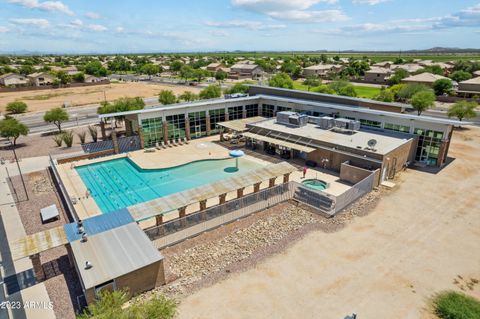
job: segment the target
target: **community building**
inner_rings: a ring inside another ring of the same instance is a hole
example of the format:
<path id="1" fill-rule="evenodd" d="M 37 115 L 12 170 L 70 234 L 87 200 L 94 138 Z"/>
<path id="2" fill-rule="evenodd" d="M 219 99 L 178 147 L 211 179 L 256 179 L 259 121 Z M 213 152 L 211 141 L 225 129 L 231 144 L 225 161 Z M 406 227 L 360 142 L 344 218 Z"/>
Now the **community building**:
<path id="1" fill-rule="evenodd" d="M 359 122 L 359 130 L 346 139 L 352 140 L 349 150 L 351 154 L 362 153 L 370 140 L 382 141 L 392 134 L 402 136 L 401 140 L 411 140 L 407 153 L 412 155 L 398 160 L 403 166 L 406 162 L 432 166 L 442 166 L 446 160 L 454 125 L 461 125 L 458 121 L 408 114 L 410 107 L 404 104 L 383 102 L 323 94 L 257 86 L 250 86 L 250 95 L 246 97 L 213 100 L 154 107 L 146 109 L 113 114 L 100 115 L 100 117 L 125 116 L 127 135 L 139 134 L 142 146 L 146 148 L 154 146 L 158 143 L 166 143 L 180 139 L 193 139 L 221 132 L 218 123 L 254 117 L 274 118 L 278 112 L 291 111 L 317 118 L 328 117 Z M 341 138 L 331 138 L 331 134 L 345 137 L 339 133 L 326 132 L 311 129 L 309 135 L 314 140 L 321 141 L 325 138 L 331 147 L 345 148 Z M 386 159 L 392 150 L 388 148 L 383 153 Z M 319 149 L 320 143 L 310 147 L 313 151 Z M 387 144 L 402 146 L 393 141 Z M 356 158 L 357 156 L 348 155 L 344 158 Z M 362 144 L 356 139 L 362 135 Z M 383 155 L 378 161 L 384 161 Z M 378 156 L 378 151 L 374 157 Z"/>

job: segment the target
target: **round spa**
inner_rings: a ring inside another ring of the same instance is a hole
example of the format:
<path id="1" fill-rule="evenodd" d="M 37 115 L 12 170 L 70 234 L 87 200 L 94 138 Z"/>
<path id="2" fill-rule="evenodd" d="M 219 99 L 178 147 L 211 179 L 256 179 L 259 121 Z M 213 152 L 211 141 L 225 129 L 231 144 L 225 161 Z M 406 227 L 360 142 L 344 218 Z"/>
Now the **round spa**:
<path id="1" fill-rule="evenodd" d="M 321 180 L 315 179 L 309 179 L 302 181 L 302 184 L 307 187 L 312 189 L 319 190 L 324 190 L 328 188 L 328 184 L 325 182 Z"/>

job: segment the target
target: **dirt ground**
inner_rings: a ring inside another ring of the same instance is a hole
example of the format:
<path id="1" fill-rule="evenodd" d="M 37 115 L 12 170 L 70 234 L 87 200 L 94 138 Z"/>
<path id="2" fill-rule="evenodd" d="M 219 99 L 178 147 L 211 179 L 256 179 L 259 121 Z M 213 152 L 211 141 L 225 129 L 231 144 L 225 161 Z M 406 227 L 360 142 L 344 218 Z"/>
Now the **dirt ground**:
<path id="1" fill-rule="evenodd" d="M 151 97 L 157 95 L 161 90 L 165 89 L 172 90 L 176 95 L 181 94 L 185 91 L 189 91 L 197 93 L 201 90 L 197 88 L 177 85 L 159 84 L 136 82 L 127 82 L 125 83 L 114 83 L 106 85 L 90 86 L 85 87 L 67 88 L 27 91 L 3 93 L 0 94 L 0 112 L 4 112 L 6 105 L 10 102 L 18 100 L 23 101 L 27 103 L 29 112 L 45 111 L 51 108 L 61 106 L 64 102 L 68 102 L 73 106 L 95 104 L 104 101 L 105 96 L 108 101 L 112 101 L 125 96 L 132 97 Z"/>
<path id="2" fill-rule="evenodd" d="M 435 173 L 412 170 L 402 173 L 394 191 L 388 193 L 367 216 L 357 219 L 338 232 L 330 233 L 313 231 L 284 252 L 267 259 L 248 271 L 232 274 L 225 280 L 192 294 L 182 301 L 179 307 L 179 318 L 344 318 L 354 312 L 361 318 L 431 318 L 428 309 L 429 298 L 437 292 L 447 289 L 454 289 L 480 298 L 480 286 L 469 287 L 461 282 L 480 278 L 480 205 L 478 201 L 478 190 L 480 185 L 480 128 L 455 132 L 450 150 L 451 162 L 440 171 Z"/>

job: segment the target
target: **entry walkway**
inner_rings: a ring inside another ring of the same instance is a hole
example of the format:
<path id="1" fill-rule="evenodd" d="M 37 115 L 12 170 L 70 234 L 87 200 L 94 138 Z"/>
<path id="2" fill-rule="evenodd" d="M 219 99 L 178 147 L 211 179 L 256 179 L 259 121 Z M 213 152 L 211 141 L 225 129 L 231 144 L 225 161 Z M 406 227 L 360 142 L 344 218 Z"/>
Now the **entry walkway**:
<path id="1" fill-rule="evenodd" d="M 7 163 L 0 166 L 0 261 L 1 265 L 0 270 L 0 278 L 5 280 L 5 284 L 1 279 L 0 290 L 0 302 L 5 301 L 25 303 L 26 302 L 37 302 L 37 306 L 30 309 L 6 310 L 0 308 L 0 319 L 13 318 L 37 318 L 46 319 L 55 318 L 53 309 L 47 309 L 50 299 L 44 283 L 35 284 L 34 279 L 30 276 L 33 266 L 31 261 L 27 258 L 13 262 L 9 247 L 9 243 L 19 239 L 26 235 L 25 231 L 16 207 L 7 182 L 7 168 L 10 176 L 18 175 L 18 171 L 16 163 Z M 27 173 L 41 170 L 48 166 L 48 157 L 24 158 L 20 163 L 22 173 Z"/>

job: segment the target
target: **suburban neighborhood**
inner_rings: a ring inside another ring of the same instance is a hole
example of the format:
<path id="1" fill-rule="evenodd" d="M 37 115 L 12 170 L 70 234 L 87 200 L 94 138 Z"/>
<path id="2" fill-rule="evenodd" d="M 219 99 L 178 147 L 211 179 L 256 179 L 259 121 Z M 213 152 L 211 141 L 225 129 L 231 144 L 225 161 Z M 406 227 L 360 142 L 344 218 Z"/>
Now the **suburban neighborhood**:
<path id="1" fill-rule="evenodd" d="M 7 0 L 0 7 L 0 319 L 179 318 L 358 318 L 480 319 L 480 206 L 477 191 L 480 187 L 480 47 L 480 3 L 476 0 L 443 3 L 388 0 L 340 0 L 328 1 L 234 0 L 162 2 L 147 1 L 110 3 L 98 2 Z"/>

